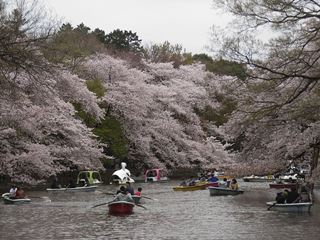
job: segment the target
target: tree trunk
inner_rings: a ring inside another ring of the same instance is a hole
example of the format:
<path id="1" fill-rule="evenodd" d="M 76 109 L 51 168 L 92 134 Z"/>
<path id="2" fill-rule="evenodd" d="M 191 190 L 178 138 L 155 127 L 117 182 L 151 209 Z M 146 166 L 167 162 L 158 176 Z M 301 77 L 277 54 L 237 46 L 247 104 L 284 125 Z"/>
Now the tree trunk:
<path id="1" fill-rule="evenodd" d="M 318 163 L 319 159 L 320 148 L 320 144 L 316 144 L 318 145 L 315 145 L 313 149 L 313 153 L 311 165 L 311 169 L 310 176 L 312 176 L 313 172 L 313 170 L 317 168 Z"/>

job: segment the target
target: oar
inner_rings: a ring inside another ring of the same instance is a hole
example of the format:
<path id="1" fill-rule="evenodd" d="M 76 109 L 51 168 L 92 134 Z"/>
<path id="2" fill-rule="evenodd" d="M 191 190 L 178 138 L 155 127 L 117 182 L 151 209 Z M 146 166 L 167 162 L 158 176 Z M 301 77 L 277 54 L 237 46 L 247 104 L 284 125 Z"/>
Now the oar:
<path id="1" fill-rule="evenodd" d="M 155 199 L 150 197 L 144 196 L 140 196 L 143 198 L 149 199 L 154 201 L 158 201 L 158 199 Z"/>
<path id="2" fill-rule="evenodd" d="M 69 183 L 65 188 L 66 189 L 63 191 L 67 191 L 67 190 L 70 185 Z"/>
<path id="3" fill-rule="evenodd" d="M 143 208 L 147 210 L 147 208 L 140 204 L 137 204 L 135 205 Z"/>
<path id="4" fill-rule="evenodd" d="M 41 197 L 37 196 L 25 196 L 28 198 L 37 198 L 42 199 L 46 202 L 51 202 L 51 199 L 49 197 L 45 196 Z"/>
<path id="5" fill-rule="evenodd" d="M 110 195 L 115 196 L 115 194 L 111 192 L 101 192 L 107 195 Z"/>
<path id="6" fill-rule="evenodd" d="M 38 198 L 45 199 L 49 199 L 49 197 L 45 196 L 39 197 L 41 196 L 29 196 L 29 195 L 25 197 L 30 198 Z"/>
<path id="7" fill-rule="evenodd" d="M 270 206 L 269 206 L 267 210 L 269 210 L 277 204 L 277 202 L 274 203 Z"/>
<path id="8" fill-rule="evenodd" d="M 108 204 L 112 202 L 113 202 L 113 200 L 108 202 L 107 202 L 95 205 L 91 208 L 93 208 L 104 205 Z"/>

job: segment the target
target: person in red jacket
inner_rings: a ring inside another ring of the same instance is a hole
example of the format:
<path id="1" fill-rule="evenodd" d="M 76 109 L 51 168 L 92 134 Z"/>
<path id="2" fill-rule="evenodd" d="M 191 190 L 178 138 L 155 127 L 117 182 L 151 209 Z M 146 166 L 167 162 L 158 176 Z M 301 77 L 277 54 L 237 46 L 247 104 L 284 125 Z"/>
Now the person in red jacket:
<path id="1" fill-rule="evenodd" d="M 18 187 L 16 192 L 15 197 L 16 199 L 20 199 L 25 198 L 25 194 L 24 190 L 20 187 Z"/>
<path id="2" fill-rule="evenodd" d="M 138 191 L 135 192 L 134 195 L 139 196 L 141 196 L 142 192 L 142 188 L 140 187 L 138 187 Z"/>

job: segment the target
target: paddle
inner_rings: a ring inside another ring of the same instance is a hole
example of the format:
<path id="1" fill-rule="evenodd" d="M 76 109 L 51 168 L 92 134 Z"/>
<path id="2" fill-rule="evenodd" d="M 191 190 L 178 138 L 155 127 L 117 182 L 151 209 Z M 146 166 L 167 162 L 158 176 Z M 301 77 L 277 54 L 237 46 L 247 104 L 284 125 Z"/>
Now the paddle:
<path id="1" fill-rule="evenodd" d="M 269 210 L 277 204 L 277 202 L 274 203 L 270 206 L 269 206 L 267 210 Z"/>
<path id="2" fill-rule="evenodd" d="M 30 195 L 26 196 L 26 198 L 37 198 L 41 199 L 39 198 L 44 199 L 49 199 L 49 197 L 45 196 L 39 197 L 41 196 L 28 196 Z"/>
<path id="3" fill-rule="evenodd" d="M 93 208 L 104 205 L 108 204 L 112 202 L 113 202 L 113 200 L 108 202 L 107 202 L 95 205 L 91 208 Z"/>
<path id="4" fill-rule="evenodd" d="M 51 199 L 49 197 L 45 196 L 41 197 L 37 196 L 26 196 L 26 198 L 35 198 L 42 199 L 46 202 L 51 202 Z"/>
<path id="5" fill-rule="evenodd" d="M 115 196 L 115 194 L 111 192 L 101 192 L 107 195 L 110 195 Z"/>
<path id="6" fill-rule="evenodd" d="M 66 189 L 63 191 L 67 191 L 67 190 L 70 185 L 69 183 L 65 188 Z"/>
<path id="7" fill-rule="evenodd" d="M 154 201 L 158 201 L 158 199 L 155 199 L 150 197 L 144 196 L 140 196 L 143 198 L 149 199 Z"/>
<path id="8" fill-rule="evenodd" d="M 135 205 L 143 208 L 147 210 L 147 208 L 140 204 L 137 204 Z"/>

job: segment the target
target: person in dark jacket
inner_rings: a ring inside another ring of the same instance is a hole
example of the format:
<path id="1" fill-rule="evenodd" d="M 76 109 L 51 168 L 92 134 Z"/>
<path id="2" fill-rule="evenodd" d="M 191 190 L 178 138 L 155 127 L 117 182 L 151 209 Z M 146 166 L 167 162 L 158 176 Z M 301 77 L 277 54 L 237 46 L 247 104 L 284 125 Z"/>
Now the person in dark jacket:
<path id="1" fill-rule="evenodd" d="M 131 185 L 130 182 L 127 182 L 127 186 L 126 190 L 132 195 L 134 195 L 134 189 Z"/>
<path id="2" fill-rule="evenodd" d="M 288 193 L 288 195 L 286 199 L 286 203 L 296 203 L 300 201 L 300 196 L 296 189 L 297 188 L 292 188 Z"/>

